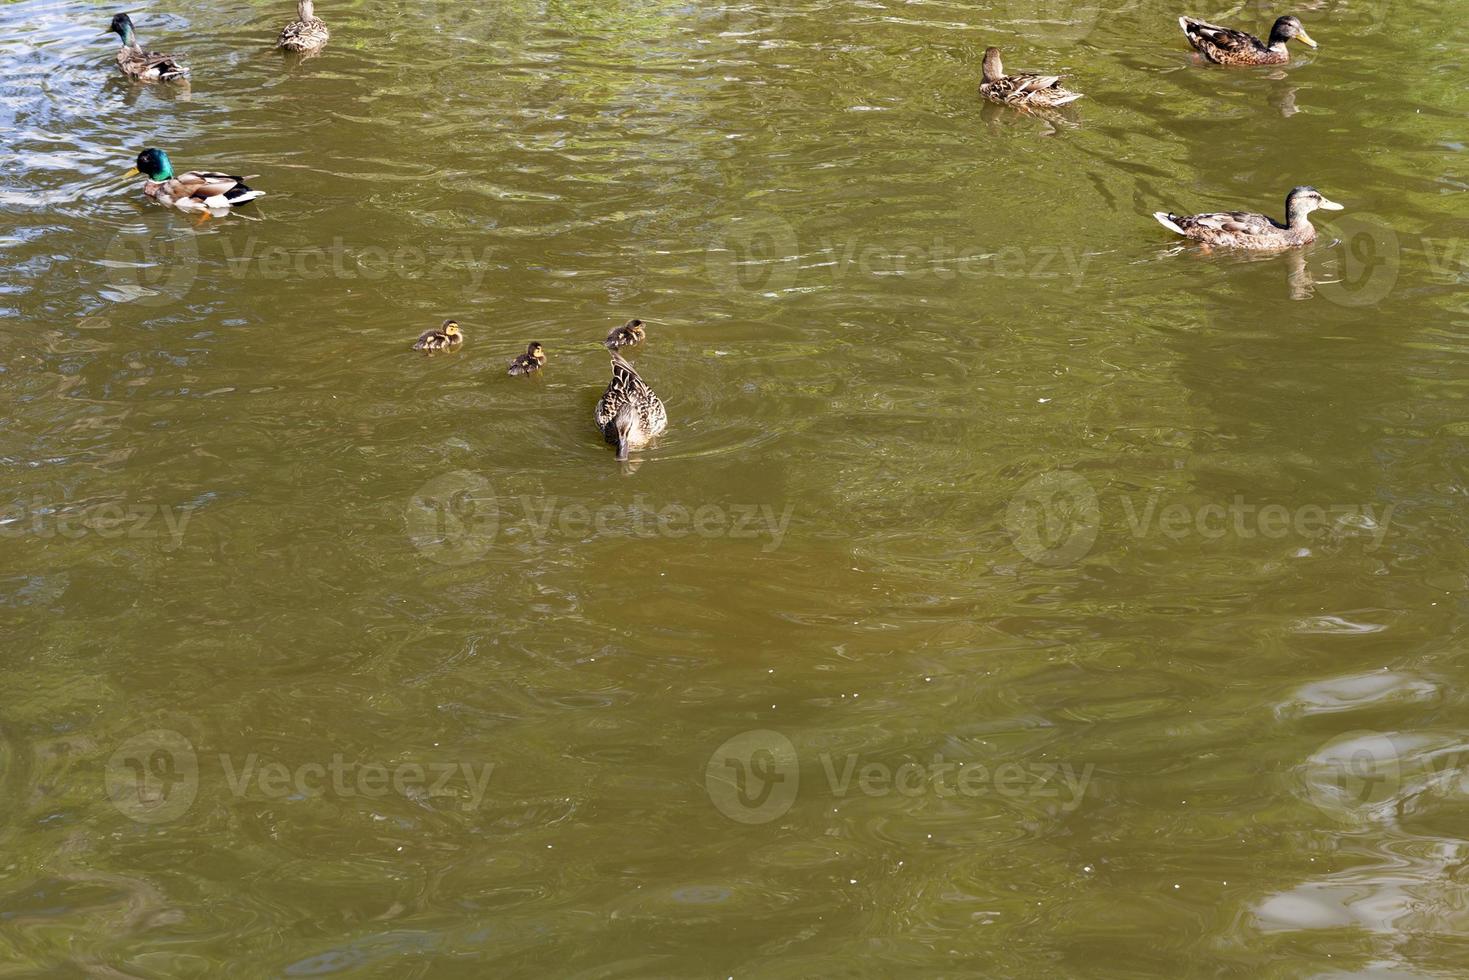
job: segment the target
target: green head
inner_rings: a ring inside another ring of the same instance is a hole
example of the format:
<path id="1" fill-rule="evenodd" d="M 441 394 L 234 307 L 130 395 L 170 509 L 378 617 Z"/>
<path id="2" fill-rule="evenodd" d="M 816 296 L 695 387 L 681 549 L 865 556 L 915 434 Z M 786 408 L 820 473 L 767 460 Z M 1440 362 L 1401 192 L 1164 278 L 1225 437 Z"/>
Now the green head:
<path id="1" fill-rule="evenodd" d="M 174 176 L 169 158 L 165 152 L 156 148 L 148 148 L 138 154 L 132 173 L 141 173 L 154 181 L 162 181 L 170 179 Z"/>
<path id="2" fill-rule="evenodd" d="M 126 13 L 119 13 L 112 18 L 108 32 L 117 34 L 124 44 L 133 44 L 134 28 L 130 18 Z"/>

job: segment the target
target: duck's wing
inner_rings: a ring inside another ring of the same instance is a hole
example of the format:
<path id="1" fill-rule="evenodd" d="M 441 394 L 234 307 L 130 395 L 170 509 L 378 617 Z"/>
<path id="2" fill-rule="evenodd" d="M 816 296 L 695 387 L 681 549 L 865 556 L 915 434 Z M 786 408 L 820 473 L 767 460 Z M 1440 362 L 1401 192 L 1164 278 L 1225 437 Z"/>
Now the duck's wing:
<path id="1" fill-rule="evenodd" d="M 1024 94 L 1033 93 L 1052 88 L 1057 86 L 1062 76 L 1056 75 L 1045 75 L 1029 73 L 1006 76 L 1006 80 L 1010 82 L 1013 89 L 1017 94 Z"/>
<path id="2" fill-rule="evenodd" d="M 178 57 L 166 53 L 148 52 L 136 49 L 127 49 L 122 61 L 127 72 L 145 79 L 170 80 L 188 77 L 190 70 Z"/>
<path id="3" fill-rule="evenodd" d="M 1173 222 L 1187 233 L 1202 234 L 1206 235 L 1257 236 L 1276 233 L 1280 230 L 1279 226 L 1264 214 L 1245 212 L 1219 212 L 1184 216 L 1172 216 Z"/>
<path id="4" fill-rule="evenodd" d="M 295 21 L 287 25 L 282 31 L 278 40 L 278 47 L 288 50 L 298 51 L 323 46 L 329 38 L 329 30 L 324 22 L 317 18 L 307 21 Z"/>
<path id="5" fill-rule="evenodd" d="M 611 357 L 612 377 L 597 406 L 595 417 L 598 426 L 604 429 L 613 420 L 624 405 L 635 404 L 656 397 L 634 368 L 621 355 L 614 352 Z"/>
<path id="6" fill-rule="evenodd" d="M 1072 92 L 1061 87 L 1060 82 L 1063 76 L 1024 73 L 1004 76 L 991 82 L 981 84 L 981 93 L 992 99 L 1017 105 L 1036 105 L 1057 106 L 1066 104 L 1082 97 L 1079 93 Z"/>
<path id="7" fill-rule="evenodd" d="M 412 349 L 417 350 L 425 349 L 436 343 L 436 336 L 440 332 L 435 329 L 430 329 L 423 332 L 414 344 Z"/>
<path id="8" fill-rule="evenodd" d="M 265 192 L 252 189 L 244 182 L 249 178 L 224 173 L 191 171 L 175 177 L 165 182 L 163 190 L 173 200 L 192 199 L 207 207 L 226 207 L 247 202 L 261 196 Z"/>
<path id="9" fill-rule="evenodd" d="M 1227 61 L 1251 56 L 1264 49 L 1265 45 L 1255 36 L 1244 31 L 1215 25 L 1186 16 L 1180 18 L 1180 24 L 1187 38 L 1193 47 L 1216 61 Z"/>

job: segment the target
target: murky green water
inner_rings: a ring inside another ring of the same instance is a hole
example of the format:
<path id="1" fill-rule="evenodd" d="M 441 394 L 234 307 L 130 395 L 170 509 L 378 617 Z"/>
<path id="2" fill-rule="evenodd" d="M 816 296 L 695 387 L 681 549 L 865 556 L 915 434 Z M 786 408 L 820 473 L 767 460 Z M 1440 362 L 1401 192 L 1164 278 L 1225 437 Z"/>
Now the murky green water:
<path id="1" fill-rule="evenodd" d="M 0 247 L 5 694 L 0 694 L 0 958 L 10 975 L 596 976 L 1452 976 L 1464 966 L 1469 737 L 1464 721 L 1469 362 L 1463 10 L 1330 0 L 1293 7 L 1321 45 L 1278 73 L 1192 66 L 1174 20 L 1183 11 L 1263 29 L 1286 8 L 1203 9 L 1129 0 L 1118 13 L 1070 3 L 646 0 L 318 5 L 335 33 L 322 57 L 287 62 L 267 47 L 292 5 L 132 8 L 143 41 L 193 62 L 190 89 L 135 88 L 115 76 L 103 4 L 28 0 L 0 5 Z M 1305 254 L 1241 258 L 1179 249 L 1148 213 L 1250 207 L 1275 213 L 1298 182 L 1347 204 Z M 651 325 L 633 359 L 669 406 L 671 430 L 636 466 L 621 470 L 589 421 L 608 371 L 600 337 L 634 314 Z M 235 216 L 197 224 L 116 179 L 145 145 L 164 146 L 178 166 L 256 173 L 268 196 Z M 1065 70 L 1088 97 L 1058 121 L 1024 117 L 976 102 L 980 52 L 991 42 L 1014 69 Z M 466 324 L 465 350 L 426 360 L 406 348 L 448 314 Z M 551 351 L 543 378 L 507 379 L 503 364 L 533 339 Z"/>

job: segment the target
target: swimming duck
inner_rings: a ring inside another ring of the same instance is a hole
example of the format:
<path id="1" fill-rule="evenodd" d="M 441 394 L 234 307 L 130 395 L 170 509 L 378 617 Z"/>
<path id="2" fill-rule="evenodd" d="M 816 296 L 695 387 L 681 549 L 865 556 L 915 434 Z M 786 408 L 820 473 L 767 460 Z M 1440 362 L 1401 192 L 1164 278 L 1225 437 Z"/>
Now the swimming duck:
<path id="1" fill-rule="evenodd" d="M 1263 214 L 1243 212 L 1224 212 L 1182 216 L 1166 212 L 1155 212 L 1154 217 L 1167 228 L 1188 238 L 1213 245 L 1257 249 L 1283 248 L 1304 245 L 1314 241 L 1317 233 L 1308 216 L 1315 209 L 1342 210 L 1344 206 L 1324 198 L 1313 186 L 1298 186 L 1289 193 L 1286 200 L 1287 223 L 1282 224 Z"/>
<path id="2" fill-rule="evenodd" d="M 604 345 L 610 350 L 615 350 L 620 347 L 636 345 L 644 340 L 646 335 L 643 321 L 639 319 L 630 319 L 623 325 L 613 329 L 604 341 Z"/>
<path id="3" fill-rule="evenodd" d="M 250 188 L 244 181 L 250 178 L 214 172 L 189 172 L 175 176 L 166 152 L 156 148 L 149 148 L 138 154 L 134 167 L 127 176 L 142 173 L 146 178 L 143 188 L 145 194 L 163 204 L 174 206 L 186 211 L 220 213 L 263 196 L 265 192 Z"/>
<path id="4" fill-rule="evenodd" d="M 616 459 L 627 460 L 629 450 L 640 449 L 665 430 L 667 425 L 666 409 L 661 401 L 630 364 L 619 354 L 614 351 L 611 356 L 612 377 L 596 408 L 594 419 L 607 442 L 617 447 Z"/>
<path id="5" fill-rule="evenodd" d="M 462 344 L 464 337 L 457 320 L 450 318 L 443 321 L 441 328 L 425 330 L 414 344 L 412 349 L 421 350 L 430 353 L 458 348 Z"/>
<path id="6" fill-rule="evenodd" d="M 1296 38 L 1314 49 L 1318 46 L 1295 16 L 1282 16 L 1274 22 L 1268 43 L 1245 31 L 1213 25 L 1188 16 L 1181 16 L 1179 22 L 1190 44 L 1208 60 L 1221 65 L 1240 66 L 1284 64 L 1291 60 L 1287 50 L 1287 41 Z"/>
<path id="7" fill-rule="evenodd" d="M 508 366 L 508 374 L 512 376 L 527 375 L 532 374 L 541 369 L 546 361 L 546 357 L 542 344 L 538 342 L 533 342 L 528 345 L 527 351 L 511 360 Z"/>
<path id="8" fill-rule="evenodd" d="M 144 51 L 135 36 L 133 23 L 127 13 L 119 13 L 112 18 L 108 33 L 116 33 L 122 41 L 116 59 L 120 71 L 128 77 L 147 82 L 180 80 L 188 77 L 190 70 L 174 55 Z"/>
<path id="9" fill-rule="evenodd" d="M 330 36 L 329 29 L 323 20 L 314 16 L 313 0 L 297 0 L 298 19 L 285 26 L 278 39 L 278 48 L 297 53 L 314 52 L 324 47 Z"/>
<path id="10" fill-rule="evenodd" d="M 1030 74 L 1004 75 L 1000 49 L 992 46 L 985 51 L 983 62 L 983 80 L 979 89 L 982 96 L 996 103 L 1019 107 L 1054 108 L 1078 100 L 1083 95 L 1062 88 L 1059 83 L 1061 76 Z"/>

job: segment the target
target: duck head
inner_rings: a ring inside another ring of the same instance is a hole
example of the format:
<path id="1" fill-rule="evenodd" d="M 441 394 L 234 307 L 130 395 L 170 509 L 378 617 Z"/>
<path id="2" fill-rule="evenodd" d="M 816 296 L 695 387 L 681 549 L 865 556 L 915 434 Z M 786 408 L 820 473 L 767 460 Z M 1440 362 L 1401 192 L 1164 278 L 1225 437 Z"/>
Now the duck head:
<path id="1" fill-rule="evenodd" d="M 114 34 L 121 38 L 123 44 L 129 45 L 134 43 L 134 27 L 128 14 L 120 13 L 113 16 L 108 29 L 102 36 Z"/>
<path id="2" fill-rule="evenodd" d="M 128 176 L 141 173 L 153 181 L 158 182 L 170 179 L 174 176 L 169 159 L 166 153 L 160 149 L 154 148 L 148 148 L 137 155 L 134 168 L 128 172 Z"/>
<path id="3" fill-rule="evenodd" d="M 1289 40 L 1297 39 L 1310 47 L 1315 48 L 1319 45 L 1310 37 L 1297 17 L 1290 15 L 1280 17 L 1273 25 L 1269 40 L 1270 47 L 1284 47 Z"/>
<path id="4" fill-rule="evenodd" d="M 1326 199 L 1318 190 L 1310 186 L 1298 186 L 1289 193 L 1286 202 L 1286 207 L 1288 223 L 1293 226 L 1306 222 L 1309 214 L 1318 209 L 1337 211 L 1345 209 L 1343 205 Z"/>

